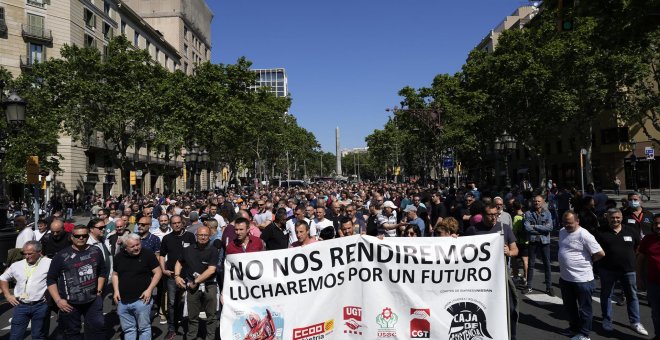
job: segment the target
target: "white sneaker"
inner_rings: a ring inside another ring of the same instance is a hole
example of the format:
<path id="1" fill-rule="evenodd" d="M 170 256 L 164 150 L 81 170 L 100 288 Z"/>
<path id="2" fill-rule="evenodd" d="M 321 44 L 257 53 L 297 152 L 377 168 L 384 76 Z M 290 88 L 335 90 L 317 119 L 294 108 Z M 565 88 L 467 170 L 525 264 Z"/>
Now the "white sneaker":
<path id="1" fill-rule="evenodd" d="M 602 325 L 603 330 L 610 332 L 613 331 L 613 326 L 612 321 L 603 320 Z"/>
<path id="2" fill-rule="evenodd" d="M 639 334 L 644 335 L 648 335 L 648 333 L 647 331 L 641 323 L 636 323 L 631 325 L 631 328 L 637 332 Z"/>
<path id="3" fill-rule="evenodd" d="M 581 334 L 579 334 L 575 335 L 575 336 L 570 339 L 572 340 L 591 340 L 590 338 L 585 336 Z"/>

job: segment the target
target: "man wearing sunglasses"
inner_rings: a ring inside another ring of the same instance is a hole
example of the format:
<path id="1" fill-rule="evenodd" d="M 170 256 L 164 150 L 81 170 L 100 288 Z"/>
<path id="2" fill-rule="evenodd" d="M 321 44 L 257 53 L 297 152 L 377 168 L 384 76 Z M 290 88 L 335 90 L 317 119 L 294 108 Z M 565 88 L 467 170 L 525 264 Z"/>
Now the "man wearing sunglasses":
<path id="1" fill-rule="evenodd" d="M 29 323 L 31 322 L 31 333 L 32 339 L 47 339 L 46 318 L 51 315 L 45 298 L 46 284 L 46 276 L 52 259 L 42 257 L 41 252 L 42 248 L 41 243 L 34 241 L 27 241 L 22 248 L 22 253 L 24 260 L 16 262 L 0 276 L 0 288 L 7 300 L 14 308 L 11 322 L 10 339 L 23 339 Z M 9 289 L 8 281 L 13 280 L 17 281 L 12 295 Z"/>
<path id="2" fill-rule="evenodd" d="M 97 247 L 88 245 L 89 231 L 85 225 L 76 225 L 71 235 L 73 246 L 66 248 L 55 254 L 47 275 L 48 290 L 59 309 L 59 323 L 63 326 L 66 339 L 83 339 L 81 332 L 81 315 L 85 321 L 85 326 L 92 338 L 99 339 L 105 338 L 102 296 L 102 289 L 105 285 L 108 270 L 103 259 L 102 251 Z"/>
<path id="3" fill-rule="evenodd" d="M 112 256 L 104 241 L 105 241 L 103 236 L 106 229 L 106 225 L 103 219 L 97 218 L 99 219 L 92 219 L 88 222 L 87 226 L 89 230 L 89 236 L 87 240 L 87 244 L 93 246 L 97 247 L 101 250 L 105 264 L 108 269 L 112 268 Z M 108 275 L 106 278 L 106 284 L 110 284 L 109 280 L 110 276 Z M 103 208 L 99 213 L 104 210 Z"/>

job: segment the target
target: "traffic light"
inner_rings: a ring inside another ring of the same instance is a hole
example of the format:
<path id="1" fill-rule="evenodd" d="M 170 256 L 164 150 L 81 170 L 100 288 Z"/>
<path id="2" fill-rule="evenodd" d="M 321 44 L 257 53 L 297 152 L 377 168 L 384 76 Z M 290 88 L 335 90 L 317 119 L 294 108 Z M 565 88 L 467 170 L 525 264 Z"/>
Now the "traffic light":
<path id="1" fill-rule="evenodd" d="M 573 0 L 558 0 L 558 25 L 560 31 L 569 31 L 573 30 L 574 26 L 574 20 L 573 13 L 575 1 Z"/>

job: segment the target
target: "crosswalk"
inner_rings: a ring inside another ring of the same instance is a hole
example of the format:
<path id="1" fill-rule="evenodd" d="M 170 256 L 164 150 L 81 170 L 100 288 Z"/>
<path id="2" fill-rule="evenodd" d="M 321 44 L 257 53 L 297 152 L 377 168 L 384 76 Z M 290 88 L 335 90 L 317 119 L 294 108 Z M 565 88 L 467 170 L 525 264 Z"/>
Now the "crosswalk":
<path id="1" fill-rule="evenodd" d="M 535 302 L 539 304 L 553 304 L 562 305 L 563 303 L 561 298 L 557 296 L 550 296 L 544 293 L 538 294 L 530 294 L 524 295 L 524 297 Z M 592 296 L 592 300 L 600 305 L 600 298 L 598 297 Z M 615 303 L 614 299 L 611 303 Z"/>

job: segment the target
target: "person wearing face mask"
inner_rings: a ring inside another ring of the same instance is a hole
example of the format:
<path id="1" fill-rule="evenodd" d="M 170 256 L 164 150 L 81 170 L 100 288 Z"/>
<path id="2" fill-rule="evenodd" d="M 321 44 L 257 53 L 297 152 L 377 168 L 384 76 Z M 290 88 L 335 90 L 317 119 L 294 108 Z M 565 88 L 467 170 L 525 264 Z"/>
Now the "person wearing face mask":
<path id="1" fill-rule="evenodd" d="M 652 233 L 653 219 L 653 215 L 650 211 L 646 210 L 642 207 L 641 195 L 638 193 L 630 193 L 628 196 L 628 207 L 623 210 L 623 220 L 622 224 L 631 228 L 637 232 L 640 236 L 640 238 Z"/>

